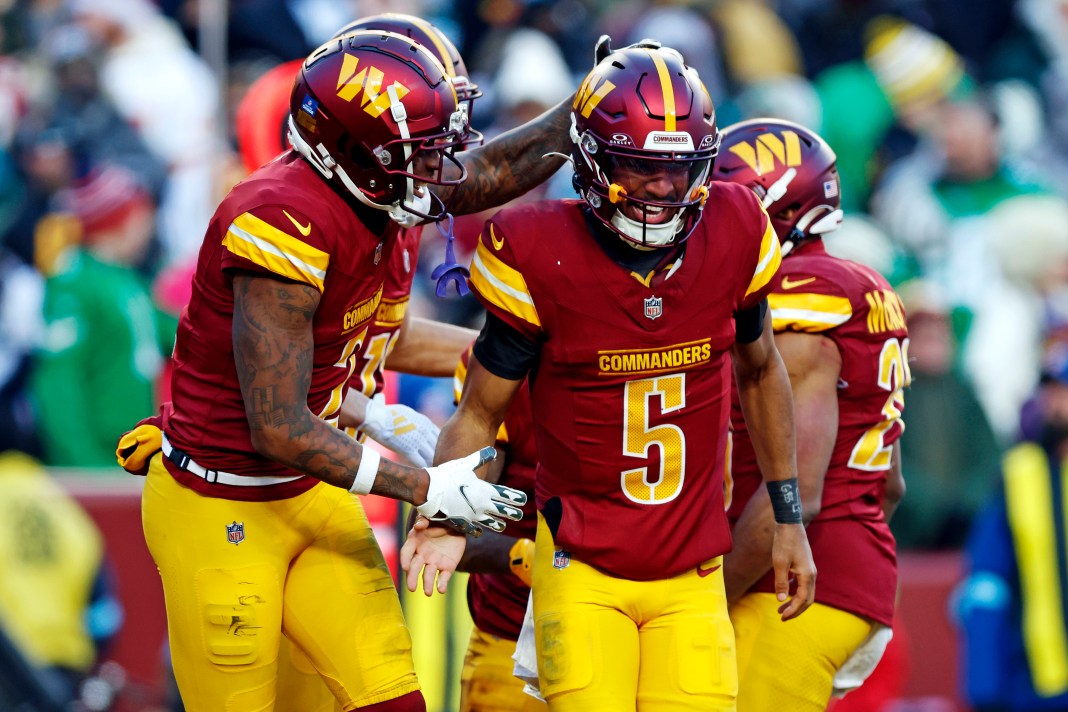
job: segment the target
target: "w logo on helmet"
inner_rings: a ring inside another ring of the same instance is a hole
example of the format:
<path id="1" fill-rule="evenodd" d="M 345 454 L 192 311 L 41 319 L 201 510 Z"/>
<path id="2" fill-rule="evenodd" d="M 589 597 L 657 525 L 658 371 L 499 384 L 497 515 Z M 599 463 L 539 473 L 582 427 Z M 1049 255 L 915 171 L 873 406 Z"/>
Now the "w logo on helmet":
<path id="1" fill-rule="evenodd" d="M 390 106 L 390 96 L 382 90 L 384 75 L 382 71 L 373 66 L 368 66 L 356 72 L 359 58 L 346 53 L 337 82 L 337 95 L 345 101 L 350 102 L 363 92 L 364 96 L 361 103 L 367 113 L 377 118 Z M 397 82 L 393 82 L 397 97 L 400 99 L 409 94 L 409 89 Z"/>
<path id="2" fill-rule="evenodd" d="M 591 73 L 584 81 L 577 93 L 573 105 L 573 109 L 578 109 L 583 118 L 588 118 L 592 112 L 604 97 L 608 95 L 616 86 L 610 81 L 605 80 L 599 83 L 599 79 L 596 73 Z"/>
<path id="3" fill-rule="evenodd" d="M 759 175 L 763 175 L 774 170 L 777 162 L 789 167 L 795 167 L 800 165 L 802 161 L 800 139 L 794 131 L 784 130 L 781 138 L 773 133 L 765 133 L 757 137 L 753 144 L 746 142 L 741 142 L 729 148 L 730 152 L 735 154 Z"/>

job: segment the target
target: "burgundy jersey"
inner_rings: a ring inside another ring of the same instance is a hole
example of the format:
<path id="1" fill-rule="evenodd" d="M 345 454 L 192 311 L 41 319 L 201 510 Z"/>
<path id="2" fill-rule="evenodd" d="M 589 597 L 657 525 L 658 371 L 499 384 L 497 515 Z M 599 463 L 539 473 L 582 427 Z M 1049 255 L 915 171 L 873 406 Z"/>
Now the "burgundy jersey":
<path id="1" fill-rule="evenodd" d="M 730 401 L 730 349 L 735 341 L 734 313 L 761 301 L 780 265 L 779 247 L 768 218 L 750 190 L 733 184 L 717 183 L 712 185 L 703 217 L 677 261 L 647 275 L 635 274 L 613 261 L 592 236 L 580 201 L 560 201 L 521 206 L 498 213 L 484 228 L 472 265 L 471 285 L 489 310 L 541 346 L 540 359 L 529 378 L 538 460 L 535 501 L 541 511 L 551 499 L 558 499 L 563 511 L 554 542 L 580 560 L 619 578 L 649 580 L 672 577 L 730 549 L 730 535 L 724 511 L 722 483 Z"/>
<path id="2" fill-rule="evenodd" d="M 508 523 L 507 534 L 519 538 L 535 539 L 537 520 L 533 494 L 537 458 L 528 385 L 525 381 L 520 387 L 497 434 L 495 445 L 505 459 L 499 483 L 525 492 L 529 497 L 523 508 L 523 520 Z M 497 636 L 514 640 L 518 639 L 524 617 L 530 589 L 516 576 L 510 572 L 502 574 L 479 573 L 470 575 L 467 591 L 469 609 L 475 624 L 480 630 Z M 470 347 L 462 356 L 454 377 L 454 392 L 458 403 L 471 355 Z"/>
<path id="3" fill-rule="evenodd" d="M 164 427 L 169 441 L 203 467 L 249 476 L 296 476 L 300 474 L 254 452 L 232 351 L 233 273 L 239 270 L 266 274 L 309 285 L 322 292 L 313 322 L 315 346 L 307 407 L 326 422 L 336 425 L 342 397 L 383 298 L 383 287 L 399 227 L 390 221 L 382 236 L 375 235 L 359 220 L 349 205 L 296 152 L 290 152 L 262 167 L 236 186 L 218 207 L 210 223 L 198 258 L 191 301 L 179 320 L 172 381 L 174 411 Z M 267 487 L 238 487 L 213 484 L 168 465 L 176 479 L 199 492 L 232 499 L 270 499 L 293 496 L 319 482 L 311 477 Z"/>
<path id="4" fill-rule="evenodd" d="M 385 385 L 384 371 L 385 363 L 396 344 L 409 304 L 412 285 L 416 272 L 421 236 L 421 227 L 400 232 L 390 258 L 381 300 L 373 322 L 369 327 L 365 342 L 356 355 L 356 367 L 350 380 L 349 386 L 370 397 L 382 391 Z"/>
<path id="5" fill-rule="evenodd" d="M 819 574 L 816 601 L 891 625 L 897 581 L 895 543 L 882 511 L 885 478 L 890 465 L 892 447 L 903 431 L 903 390 L 911 382 L 907 358 L 908 339 L 902 302 L 883 277 L 869 267 L 828 255 L 819 240 L 805 244 L 785 261 L 769 299 L 775 332 L 791 331 L 818 334 L 834 341 L 843 360 L 838 386 L 839 430 L 824 483 L 820 513 L 808 527 L 808 536 Z M 734 430 L 732 462 L 733 492 L 729 515 L 735 521 L 762 480 L 736 395 L 731 418 Z M 773 593 L 773 578 L 770 573 L 753 590 Z"/>

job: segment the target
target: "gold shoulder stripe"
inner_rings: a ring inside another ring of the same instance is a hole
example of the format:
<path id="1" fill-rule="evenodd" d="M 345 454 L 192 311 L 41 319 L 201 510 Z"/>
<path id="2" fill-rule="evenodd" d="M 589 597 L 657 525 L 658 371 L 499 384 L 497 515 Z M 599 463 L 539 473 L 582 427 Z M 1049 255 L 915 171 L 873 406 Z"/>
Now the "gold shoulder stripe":
<path id="1" fill-rule="evenodd" d="M 238 216 L 232 223 L 223 239 L 222 244 L 233 253 L 282 276 L 314 286 L 321 292 L 324 287 L 324 282 L 329 261 L 329 254 L 309 245 L 251 214 L 246 212 Z"/>
<path id="2" fill-rule="evenodd" d="M 773 328 L 775 332 L 789 330 L 816 333 L 832 329 L 847 322 L 853 313 L 852 306 L 848 298 L 831 295 L 808 293 L 791 293 L 787 294 L 771 293 L 768 298 L 773 320 Z"/>
<path id="3" fill-rule="evenodd" d="M 509 313 L 537 327 L 541 328 L 541 322 L 525 281 L 521 273 L 498 258 L 480 240 L 471 267 L 471 284 L 487 300 Z"/>
<path id="4" fill-rule="evenodd" d="M 766 286 L 778 270 L 782 259 L 779 242 L 769 217 L 761 242 L 758 262 L 752 279 L 746 292 L 746 297 L 754 293 Z"/>

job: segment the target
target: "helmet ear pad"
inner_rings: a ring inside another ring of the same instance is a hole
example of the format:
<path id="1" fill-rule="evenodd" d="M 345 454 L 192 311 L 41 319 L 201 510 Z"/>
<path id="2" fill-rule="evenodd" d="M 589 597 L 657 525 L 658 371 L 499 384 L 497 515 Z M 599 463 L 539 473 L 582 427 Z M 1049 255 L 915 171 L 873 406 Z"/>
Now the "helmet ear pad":
<path id="1" fill-rule="evenodd" d="M 707 91 L 695 71 L 685 65 L 677 51 L 650 45 L 631 46 L 608 54 L 583 81 L 572 106 L 571 154 L 575 170 L 574 186 L 598 220 L 625 239 L 642 247 L 667 247 L 684 241 L 700 221 L 707 192 L 711 163 L 719 149 L 715 111 Z M 614 166 L 623 161 L 645 164 L 651 172 L 658 166 L 686 166 L 690 181 L 683 195 L 667 200 L 642 199 L 625 191 L 613 180 Z M 673 214 L 667 222 L 656 222 L 648 217 L 668 210 Z"/>
<path id="2" fill-rule="evenodd" d="M 842 220 L 840 180 L 836 166 L 837 155 L 820 136 L 799 124 L 779 119 L 755 119 L 734 124 L 724 129 L 720 155 L 713 172 L 713 179 L 744 184 L 754 190 L 768 212 L 773 226 L 786 251 L 801 240 L 822 236 L 837 229 Z"/>
<path id="3" fill-rule="evenodd" d="M 389 32 L 356 32 L 325 43 L 306 59 L 296 79 L 290 99 L 290 139 L 294 147 L 327 179 L 365 204 L 403 218 L 415 208 L 419 219 L 436 219 L 441 216 L 418 211 L 420 204 L 428 208 L 431 201 L 418 184 L 454 185 L 467 177 L 462 165 L 451 154 L 462 145 L 466 131 L 466 113 L 459 109 L 455 92 L 439 62 L 429 52 L 408 38 Z M 424 163 L 420 157 L 434 152 L 437 171 L 432 176 L 418 173 Z M 457 168 L 448 179 L 443 167 L 449 162 Z"/>

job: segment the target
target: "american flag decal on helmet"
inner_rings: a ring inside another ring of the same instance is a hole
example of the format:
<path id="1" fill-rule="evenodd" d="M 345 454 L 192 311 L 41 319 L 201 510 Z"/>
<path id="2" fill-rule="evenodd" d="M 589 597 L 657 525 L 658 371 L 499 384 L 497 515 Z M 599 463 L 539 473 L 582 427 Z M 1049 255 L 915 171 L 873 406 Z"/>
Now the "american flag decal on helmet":
<path id="1" fill-rule="evenodd" d="M 241 543 L 245 538 L 244 523 L 237 523 L 235 520 L 232 524 L 226 525 L 227 537 L 229 542 L 236 545 Z"/>

